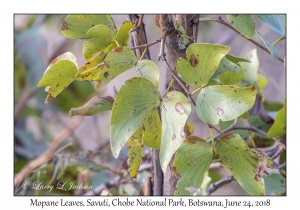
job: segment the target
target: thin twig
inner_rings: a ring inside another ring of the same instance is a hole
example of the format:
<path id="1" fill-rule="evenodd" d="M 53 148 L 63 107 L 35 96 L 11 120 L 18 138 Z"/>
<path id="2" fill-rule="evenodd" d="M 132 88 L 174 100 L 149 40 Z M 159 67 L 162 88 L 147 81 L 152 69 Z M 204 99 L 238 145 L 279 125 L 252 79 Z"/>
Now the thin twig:
<path id="1" fill-rule="evenodd" d="M 220 181 L 213 183 L 208 187 L 207 192 L 209 196 L 211 194 L 221 187 L 235 180 L 233 177 L 234 176 L 229 176 L 229 177 L 221 179 Z"/>
<path id="2" fill-rule="evenodd" d="M 269 136 L 265 132 L 257 128 L 252 126 L 252 127 L 237 126 L 233 125 L 235 126 L 230 126 L 230 127 L 222 131 L 223 134 L 225 134 L 231 131 L 236 130 L 247 130 L 256 132 L 261 134 L 265 136 Z M 277 142 L 285 149 L 286 149 L 285 145 L 278 139 L 274 137 L 271 138 L 271 139 Z M 220 134 L 216 134 L 214 137 L 214 139 L 216 139 L 220 137 L 222 135 Z M 211 142 L 211 139 L 210 139 L 206 142 Z"/>
<path id="3" fill-rule="evenodd" d="M 252 39 L 248 39 L 231 25 L 226 22 L 220 16 L 218 17 L 211 17 L 195 19 L 193 22 L 196 23 L 202 22 L 206 22 L 210 21 L 219 23 L 224 25 L 234 31 L 241 36 L 248 40 L 262 49 L 271 55 L 272 55 L 271 51 L 270 51 L 265 47 L 258 43 Z M 285 61 L 281 58 L 277 58 L 282 62 L 284 62 Z"/>
<path id="4" fill-rule="evenodd" d="M 157 43 L 161 42 L 161 40 L 156 40 L 152 42 L 147 44 L 141 45 L 135 47 L 129 48 L 132 50 L 133 50 L 137 49 L 151 46 Z"/>
<path id="5" fill-rule="evenodd" d="M 53 155 L 58 146 L 70 135 L 79 124 L 83 121 L 83 117 L 78 117 L 72 121 L 69 127 L 65 128 L 59 135 L 59 136 L 52 141 L 52 143 L 45 153 L 35 159 L 31 161 L 23 167 L 21 171 L 15 176 L 14 181 L 14 186 L 16 187 L 23 181 L 27 174 L 28 174 L 33 170 L 45 163 L 49 161 Z"/>

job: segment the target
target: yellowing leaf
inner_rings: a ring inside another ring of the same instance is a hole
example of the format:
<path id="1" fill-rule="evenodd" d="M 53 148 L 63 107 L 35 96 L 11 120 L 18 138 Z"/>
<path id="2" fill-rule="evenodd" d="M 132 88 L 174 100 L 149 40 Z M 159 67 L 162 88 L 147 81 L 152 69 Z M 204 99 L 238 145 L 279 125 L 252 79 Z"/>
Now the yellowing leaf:
<path id="1" fill-rule="evenodd" d="M 115 39 L 119 45 L 120 46 L 128 46 L 129 36 L 129 32 L 134 25 L 135 24 L 129 21 L 125 21 L 119 28 Z"/>
<path id="2" fill-rule="evenodd" d="M 278 112 L 276 116 L 275 122 L 274 123 L 268 132 L 268 137 L 280 137 L 286 135 L 286 100 L 285 98 L 284 105 Z"/>
<path id="3" fill-rule="evenodd" d="M 141 125 L 146 118 L 148 118 L 159 105 L 160 103 L 160 94 L 153 84 L 149 80 L 142 78 L 133 78 L 126 81 L 124 85 L 121 88 L 116 97 L 112 108 L 111 123 L 111 129 L 110 133 L 111 139 L 111 147 L 113 155 L 117 158 L 121 149 L 127 141 Z"/>
<path id="4" fill-rule="evenodd" d="M 59 56 L 52 61 L 47 69 L 44 74 L 44 75 L 38 84 L 38 87 L 49 86 L 50 86 L 47 97 L 45 101 L 45 103 L 47 103 L 57 96 L 60 92 L 68 86 L 71 82 L 75 80 L 78 74 L 78 70 L 77 63 L 73 54 L 69 52 L 68 52 L 64 54 L 60 56 Z"/>
<path id="5" fill-rule="evenodd" d="M 214 74 L 218 67 L 221 59 L 230 51 L 230 47 L 221 45 L 210 44 L 204 43 L 196 43 L 198 44 L 193 44 L 188 47 L 186 52 L 187 54 L 187 60 L 183 58 L 179 58 L 177 61 L 177 65 L 176 69 L 180 78 L 185 82 L 190 85 L 194 87 L 200 88 L 208 84 L 209 81 Z"/>

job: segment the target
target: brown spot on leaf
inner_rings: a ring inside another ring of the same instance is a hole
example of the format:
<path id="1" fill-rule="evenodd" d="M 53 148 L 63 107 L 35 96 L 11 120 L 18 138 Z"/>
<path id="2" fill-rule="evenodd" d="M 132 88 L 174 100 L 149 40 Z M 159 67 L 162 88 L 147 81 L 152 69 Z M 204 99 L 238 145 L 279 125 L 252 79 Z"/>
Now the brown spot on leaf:
<path id="1" fill-rule="evenodd" d="M 64 20 L 61 25 L 61 30 L 68 30 L 69 28 L 68 23 L 67 25 L 66 20 Z"/>
<path id="2" fill-rule="evenodd" d="M 131 128 L 128 128 L 128 132 L 130 132 Z"/>
<path id="3" fill-rule="evenodd" d="M 106 72 L 104 72 L 104 76 L 106 79 L 109 75 L 109 74 L 106 70 Z"/>
<path id="4" fill-rule="evenodd" d="M 217 109 L 217 113 L 220 118 L 224 113 L 224 110 L 223 109 L 218 107 Z"/>
<path id="5" fill-rule="evenodd" d="M 194 162 L 198 161 L 197 160 L 197 158 L 193 158 Z"/>
<path id="6" fill-rule="evenodd" d="M 229 85 L 230 88 L 234 88 L 234 86 L 233 85 Z"/>
<path id="7" fill-rule="evenodd" d="M 57 88 L 59 86 L 59 82 L 56 86 Z"/>
<path id="8" fill-rule="evenodd" d="M 173 134 L 172 139 L 173 141 L 176 137 L 176 134 Z"/>
<path id="9" fill-rule="evenodd" d="M 255 86 L 252 86 L 251 89 L 252 92 L 256 90 Z"/>
<path id="10" fill-rule="evenodd" d="M 176 102 L 175 109 L 175 110 L 181 114 L 184 114 L 186 110 L 183 105 L 179 102 L 177 104 Z"/>
<path id="11" fill-rule="evenodd" d="M 112 50 L 112 52 L 122 52 L 123 48 L 123 46 L 119 46 L 121 47 L 118 47 Z"/>
<path id="12" fill-rule="evenodd" d="M 231 24 L 234 24 L 234 21 L 231 21 Z"/>
<path id="13" fill-rule="evenodd" d="M 283 184 L 284 184 L 284 180 L 280 180 L 280 183 Z"/>
<path id="14" fill-rule="evenodd" d="M 231 132 L 228 133 L 222 136 L 222 138 L 228 138 L 232 136 L 233 135 L 235 134 Z"/>
<path id="15" fill-rule="evenodd" d="M 231 15 L 234 17 L 238 17 L 240 15 L 236 14 Z"/>
<path id="16" fill-rule="evenodd" d="M 194 53 L 193 55 L 192 53 L 190 60 L 191 66 L 195 67 L 199 62 L 196 58 Z"/>
<path id="17" fill-rule="evenodd" d="M 237 90 L 235 90 L 233 91 L 237 93 Z"/>

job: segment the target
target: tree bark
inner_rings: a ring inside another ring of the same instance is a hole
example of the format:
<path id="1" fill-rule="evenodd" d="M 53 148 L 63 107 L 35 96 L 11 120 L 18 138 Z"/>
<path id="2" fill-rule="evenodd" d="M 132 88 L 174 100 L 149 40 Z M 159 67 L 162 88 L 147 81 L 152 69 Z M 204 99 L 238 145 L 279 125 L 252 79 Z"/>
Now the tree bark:
<path id="1" fill-rule="evenodd" d="M 195 14 L 191 15 L 186 15 L 183 14 L 179 15 L 175 15 L 175 21 L 181 25 L 185 30 L 187 36 L 195 38 L 194 40 L 190 40 L 185 49 L 180 49 L 179 46 L 180 37 L 175 29 L 174 22 L 171 15 L 156 15 L 161 19 L 155 22 L 160 24 L 159 25 L 164 33 L 168 29 L 168 34 L 166 38 L 166 44 L 168 52 L 167 51 L 168 56 L 168 60 L 167 60 L 169 64 L 172 69 L 176 74 L 176 63 L 179 57 L 186 57 L 186 48 L 191 44 L 196 41 L 197 37 L 198 29 L 198 25 L 193 25 L 193 19 L 199 18 L 199 15 Z M 163 195 L 173 195 L 176 190 L 176 187 L 178 179 L 172 171 L 172 167 L 174 156 L 173 156 L 170 162 L 164 175 L 164 191 Z M 177 91 L 181 92 L 186 95 L 185 91 L 183 89 L 175 79 L 169 91 Z M 172 75 L 167 71 L 166 80 L 166 88 L 168 87 L 172 79 Z"/>

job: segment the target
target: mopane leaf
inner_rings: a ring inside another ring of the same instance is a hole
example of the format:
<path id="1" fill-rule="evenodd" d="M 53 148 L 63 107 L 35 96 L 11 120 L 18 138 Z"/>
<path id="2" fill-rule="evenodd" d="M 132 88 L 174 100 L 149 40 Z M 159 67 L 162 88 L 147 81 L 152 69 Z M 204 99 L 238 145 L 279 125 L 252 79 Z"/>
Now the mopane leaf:
<path id="1" fill-rule="evenodd" d="M 286 100 L 285 98 L 284 105 L 278 112 L 276 116 L 275 122 L 274 123 L 268 132 L 268 136 L 271 137 L 280 137 L 285 135 L 286 133 Z"/>
<path id="2" fill-rule="evenodd" d="M 99 25 L 92 27 L 86 34 L 92 37 L 89 40 L 84 42 L 83 47 L 83 54 L 84 58 L 86 61 L 90 61 L 95 54 L 103 50 L 108 46 L 109 46 L 114 39 L 115 35 L 114 31 L 105 25 Z"/>
<path id="3" fill-rule="evenodd" d="M 52 61 L 49 66 L 46 70 L 43 77 L 42 78 L 38 84 L 38 87 L 49 86 L 50 86 L 47 97 L 45 101 L 45 103 L 47 103 L 57 96 L 60 92 L 68 86 L 71 82 L 75 80 L 78 74 L 78 70 L 77 63 L 73 54 L 69 52 L 68 52 L 64 54 L 60 56 L 59 56 Z"/>
<path id="4" fill-rule="evenodd" d="M 243 73 L 243 72 L 240 67 L 236 64 L 230 61 L 225 57 L 224 56 L 221 60 L 219 65 L 212 78 L 213 79 L 218 78 L 219 76 L 225 72 L 233 72 L 237 74 L 242 75 Z"/>
<path id="5" fill-rule="evenodd" d="M 250 109 L 254 104 L 256 93 L 255 85 L 247 88 L 240 88 L 236 86 L 232 85 L 224 85 L 222 86 L 216 85 L 206 87 L 201 90 L 196 103 L 196 112 L 199 118 L 205 122 L 214 125 L 218 124 L 220 119 L 223 121 L 229 121 L 238 117 Z"/>
<path id="6" fill-rule="evenodd" d="M 158 67 L 153 61 L 149 60 L 139 60 L 136 66 L 136 74 L 138 77 L 142 77 L 147 79 L 151 81 L 157 89 L 159 85 L 159 82 L 160 72 Z"/>
<path id="7" fill-rule="evenodd" d="M 127 162 L 129 166 L 130 172 L 130 177 L 135 178 L 137 178 L 136 177 L 138 173 L 139 167 L 142 161 L 143 148 L 141 144 L 136 140 L 132 138 L 131 137 L 128 141 L 128 144 L 130 148 L 128 154 L 127 153 L 128 158 Z"/>
<path id="8" fill-rule="evenodd" d="M 110 15 L 84 15 L 81 14 L 77 15 L 68 15 L 64 20 L 61 25 L 61 32 L 66 36 L 69 38 L 76 39 L 88 39 L 92 37 L 86 33 L 90 30 L 89 29 L 95 26 L 100 24 L 108 26 L 116 35 L 116 29 L 113 21 Z"/>
<path id="9" fill-rule="evenodd" d="M 241 81 L 243 77 L 243 76 L 234 72 L 226 72 L 222 74 L 221 74 L 219 78 L 220 83 L 223 85 L 230 85 L 241 86 Z"/>
<path id="10" fill-rule="evenodd" d="M 209 80 L 214 74 L 219 65 L 220 61 L 229 51 L 231 47 L 220 45 L 202 43 L 198 43 L 190 45 L 187 49 L 187 61 L 183 58 L 179 58 L 177 61 L 177 71 L 180 78 L 185 82 L 190 85 L 194 87 L 202 87 L 208 84 Z"/>
<path id="11" fill-rule="evenodd" d="M 249 148 L 244 142 L 238 134 L 234 133 L 228 133 L 223 136 L 217 140 L 215 147 L 216 154 L 219 158 L 222 165 L 226 170 L 227 168 L 228 173 L 232 174 L 244 190 L 251 195 L 265 195 L 264 184 L 264 180 L 257 181 L 254 179 L 257 173 L 258 165 L 258 155 L 252 152 Z"/>
<path id="12" fill-rule="evenodd" d="M 80 115 L 89 116 L 99 114 L 101 113 L 112 109 L 112 107 L 114 100 L 112 97 L 108 96 L 101 96 L 97 95 L 90 99 L 84 106 L 76 108 L 72 108 L 69 112 L 69 116 Z"/>
<path id="13" fill-rule="evenodd" d="M 240 62 L 250 62 L 250 61 L 246 59 L 233 56 L 229 54 L 228 53 L 225 57 L 230 61 L 236 64 L 238 64 Z"/>
<path id="14" fill-rule="evenodd" d="M 128 46 L 129 36 L 129 32 L 134 25 L 135 24 L 129 21 L 127 21 L 123 23 L 119 28 L 115 39 L 119 45 L 120 46 Z"/>
<path id="15" fill-rule="evenodd" d="M 98 81 L 97 88 L 103 87 L 104 86 L 117 76 L 122 73 L 129 69 L 135 65 L 137 61 L 137 59 L 133 52 L 127 47 L 125 47 L 121 46 L 114 49 L 109 53 L 108 54 L 104 60 L 103 64 L 96 67 L 94 68 L 99 68 L 100 70 L 98 77 Z"/>
<path id="16" fill-rule="evenodd" d="M 253 37 L 255 32 L 255 23 L 254 16 L 252 15 L 245 15 L 238 14 L 234 15 L 227 15 L 228 19 L 235 29 L 236 29 L 241 33 L 247 38 L 249 39 Z"/>
<path id="17" fill-rule="evenodd" d="M 172 156 L 181 145 L 186 136 L 184 127 L 187 119 L 191 111 L 191 106 L 188 100 L 184 94 L 180 92 L 173 91 L 169 92 L 163 97 L 161 107 L 162 131 L 161 145 L 160 154 L 159 152 L 161 166 L 163 171 L 165 172 L 168 164 L 171 160 Z"/>
<path id="18" fill-rule="evenodd" d="M 256 32 L 259 36 L 266 46 L 270 51 L 274 59 L 277 60 L 279 56 L 279 53 L 276 48 L 272 45 L 273 44 L 269 42 L 266 37 L 263 36 L 260 32 L 256 31 Z"/>
<path id="19" fill-rule="evenodd" d="M 262 19 L 268 24 L 271 29 L 283 36 L 285 35 L 285 15 L 257 15 Z"/>
<path id="20" fill-rule="evenodd" d="M 246 59 L 251 61 L 251 63 L 242 63 L 241 66 L 243 67 L 244 73 L 244 80 L 250 83 L 250 84 L 254 84 L 256 82 L 258 73 L 259 62 L 257 54 L 257 49 L 252 49 L 245 57 Z"/>
<path id="21" fill-rule="evenodd" d="M 142 137 L 143 139 L 143 145 L 147 146 L 151 148 L 158 149 L 156 150 L 160 149 L 161 140 L 162 124 L 157 110 L 154 110 L 154 111 L 150 117 L 146 118 L 143 122 L 142 126 L 133 134 L 132 138 L 136 139 L 140 142 L 142 143 Z M 143 131 L 144 133 L 144 138 L 143 135 Z"/>
<path id="22" fill-rule="evenodd" d="M 265 186 L 266 195 L 280 195 L 286 192 L 286 178 L 280 174 L 272 173 L 269 177 L 265 176 L 262 178 L 264 178 Z"/>
<path id="23" fill-rule="evenodd" d="M 117 158 L 121 149 L 126 142 L 134 133 L 141 125 L 146 118 L 147 118 L 153 113 L 154 109 L 158 107 L 160 103 L 160 93 L 151 82 L 146 79 L 142 78 L 133 78 L 126 81 L 124 85 L 121 88 L 116 97 L 112 108 L 111 123 L 111 128 L 110 132 L 111 140 L 110 142 L 113 155 Z"/>
<path id="24" fill-rule="evenodd" d="M 194 136 L 189 136 L 183 141 L 185 142 L 181 145 L 176 153 L 172 169 L 173 173 L 176 173 L 176 177 L 180 177 L 177 183 L 177 189 L 174 194 L 177 195 L 193 195 L 193 193 L 185 189 L 192 187 L 197 189 L 200 188 L 204 178 L 205 172 L 208 171 L 213 155 L 212 146 L 202 139 L 198 137 Z"/>

